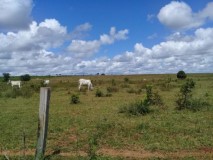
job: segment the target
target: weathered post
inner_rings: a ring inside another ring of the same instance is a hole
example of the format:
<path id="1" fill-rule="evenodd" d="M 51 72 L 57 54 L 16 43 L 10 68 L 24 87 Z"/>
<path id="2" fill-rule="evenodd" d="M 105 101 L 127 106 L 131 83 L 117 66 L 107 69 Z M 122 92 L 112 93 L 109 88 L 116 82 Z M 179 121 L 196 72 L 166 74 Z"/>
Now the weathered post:
<path id="1" fill-rule="evenodd" d="M 44 87 L 40 88 L 40 97 L 39 114 L 38 128 L 37 135 L 37 143 L 35 156 L 35 160 L 40 160 L 44 158 L 44 155 L 46 146 L 46 142 L 48 127 L 48 118 L 49 110 L 50 92 L 50 88 L 48 87 Z"/>

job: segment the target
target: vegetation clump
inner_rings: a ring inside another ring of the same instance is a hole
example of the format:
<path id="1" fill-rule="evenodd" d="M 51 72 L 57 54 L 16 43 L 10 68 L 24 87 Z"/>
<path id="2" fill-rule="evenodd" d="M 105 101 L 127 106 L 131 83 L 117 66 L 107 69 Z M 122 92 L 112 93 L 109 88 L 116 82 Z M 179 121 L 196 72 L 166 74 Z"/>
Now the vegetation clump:
<path id="1" fill-rule="evenodd" d="M 200 98 L 192 98 L 192 91 L 194 87 L 195 89 L 195 82 L 191 79 L 187 79 L 186 83 L 185 83 L 181 86 L 179 96 L 178 94 L 178 99 L 176 100 L 177 106 L 177 108 L 178 110 L 187 109 L 194 111 L 197 111 L 201 109 L 202 107 L 210 105 L 208 103 L 208 102 Z"/>
<path id="2" fill-rule="evenodd" d="M 163 105 L 163 102 L 161 96 L 157 93 L 159 92 L 153 92 L 152 90 L 152 86 L 151 85 L 147 85 L 146 88 L 146 99 L 145 100 L 147 104 L 152 105 L 160 105 L 158 106 Z"/>
<path id="3" fill-rule="evenodd" d="M 99 89 L 97 89 L 95 95 L 97 97 L 103 97 L 104 96 L 103 92 Z"/>
<path id="4" fill-rule="evenodd" d="M 149 103 L 148 105 L 147 101 L 137 101 L 133 103 L 131 103 L 129 104 L 124 106 L 121 108 L 120 108 L 119 112 L 122 113 L 127 113 L 129 115 L 145 115 L 149 113 L 150 113 Z"/>
<path id="5" fill-rule="evenodd" d="M 143 101 L 141 100 L 142 101 L 137 101 L 133 103 L 131 103 L 122 107 L 121 107 L 119 112 L 122 113 L 126 113 L 130 115 L 145 115 L 151 112 L 150 106 L 153 105 L 163 105 L 163 102 L 160 95 L 159 96 L 158 92 L 153 93 L 152 88 L 152 86 L 151 85 L 147 85 L 146 88 L 146 97 Z"/>
<path id="6" fill-rule="evenodd" d="M 3 82 L 7 82 L 10 78 L 10 74 L 8 73 L 3 73 Z"/>
<path id="7" fill-rule="evenodd" d="M 26 75 L 21 75 L 20 78 L 21 81 L 30 81 L 31 77 L 29 74 L 24 74 Z"/>
<path id="8" fill-rule="evenodd" d="M 77 94 L 73 94 L 71 97 L 71 104 L 76 104 L 80 103 L 80 99 L 78 95 Z"/>
<path id="9" fill-rule="evenodd" d="M 182 70 L 177 73 L 177 78 L 180 79 L 185 79 L 187 77 L 186 73 Z"/>
<path id="10" fill-rule="evenodd" d="M 179 95 L 178 96 L 178 100 L 177 98 L 176 102 L 178 106 L 177 109 L 180 110 L 187 108 L 187 106 L 189 106 L 192 95 L 192 90 L 195 86 L 195 82 L 191 79 L 187 79 L 186 83 L 185 83 L 181 86 Z"/>

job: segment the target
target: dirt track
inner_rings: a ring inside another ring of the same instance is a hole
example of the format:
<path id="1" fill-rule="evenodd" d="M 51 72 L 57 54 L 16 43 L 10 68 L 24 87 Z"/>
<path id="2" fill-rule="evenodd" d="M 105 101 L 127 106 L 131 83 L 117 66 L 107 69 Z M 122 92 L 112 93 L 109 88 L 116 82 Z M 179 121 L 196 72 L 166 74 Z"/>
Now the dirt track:
<path id="1" fill-rule="evenodd" d="M 197 150 L 187 150 L 183 150 L 175 152 L 169 152 L 155 151 L 153 152 L 145 150 L 118 150 L 107 148 L 101 148 L 103 149 L 99 149 L 97 152 L 98 155 L 114 157 L 120 157 L 128 159 L 138 159 L 157 158 L 170 158 L 174 159 L 178 158 L 191 157 L 202 159 L 204 159 L 204 157 L 208 157 L 208 159 L 213 159 L 213 148 L 204 148 Z M 23 156 L 24 154 L 27 155 L 33 155 L 35 154 L 35 150 L 18 151 L 10 150 L 2 150 L 0 154 L 3 155 L 10 157 L 13 156 Z M 46 155 L 50 155 L 55 154 L 67 157 L 73 157 L 78 155 L 83 156 L 87 156 L 87 153 L 83 151 L 73 152 L 68 153 L 57 151 L 53 152 L 51 151 L 47 151 Z"/>

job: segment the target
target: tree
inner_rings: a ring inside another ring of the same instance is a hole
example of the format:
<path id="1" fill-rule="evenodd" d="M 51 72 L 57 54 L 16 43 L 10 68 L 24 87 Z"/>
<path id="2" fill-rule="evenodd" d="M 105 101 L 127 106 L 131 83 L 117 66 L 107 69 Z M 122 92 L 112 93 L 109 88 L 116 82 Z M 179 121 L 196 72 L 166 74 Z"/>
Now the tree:
<path id="1" fill-rule="evenodd" d="M 195 82 L 191 79 L 187 79 L 186 83 L 181 86 L 180 91 L 178 98 L 176 102 L 178 106 L 177 108 L 180 110 L 186 108 L 187 108 L 190 103 L 192 95 L 192 90 L 195 86 Z"/>
<path id="2" fill-rule="evenodd" d="M 25 74 L 25 75 L 20 76 L 20 80 L 23 81 L 29 81 L 31 78 L 29 74 Z"/>
<path id="3" fill-rule="evenodd" d="M 8 73 L 3 73 L 3 81 L 6 82 L 10 79 L 10 74 Z"/>
<path id="4" fill-rule="evenodd" d="M 185 79 L 187 77 L 186 73 L 182 70 L 177 73 L 177 78 L 180 79 Z"/>

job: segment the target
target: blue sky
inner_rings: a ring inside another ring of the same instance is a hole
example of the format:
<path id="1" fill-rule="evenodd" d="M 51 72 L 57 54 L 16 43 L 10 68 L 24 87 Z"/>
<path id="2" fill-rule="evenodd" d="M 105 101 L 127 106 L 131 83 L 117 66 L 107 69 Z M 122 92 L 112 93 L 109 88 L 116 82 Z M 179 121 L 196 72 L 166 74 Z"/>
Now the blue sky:
<path id="1" fill-rule="evenodd" d="M 94 74 L 98 73 L 113 74 L 177 73 L 180 69 L 190 73 L 202 73 L 213 73 L 213 1 L 205 0 L 199 0 L 195 2 L 194 0 L 177 1 L 163 0 L 152 0 L 148 1 L 142 0 L 33 0 L 0 0 L 0 42 L 0 69 L 1 73 L 8 72 L 12 75 L 30 74 L 34 75 L 77 74 Z"/>

